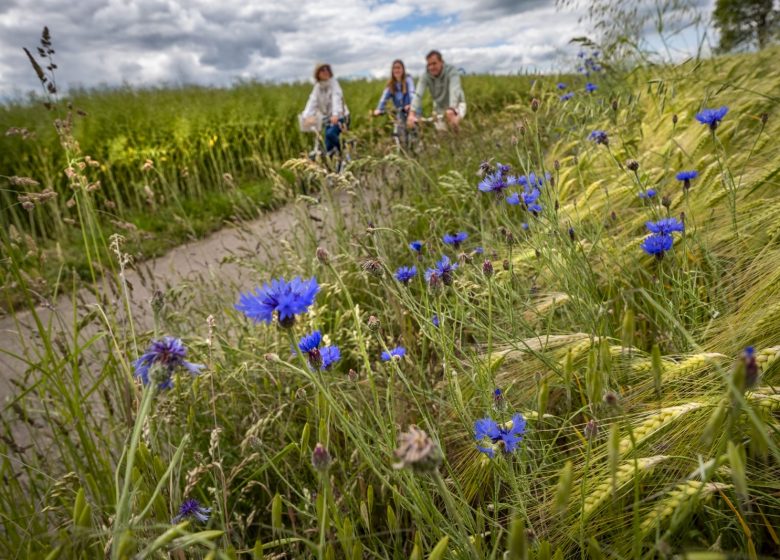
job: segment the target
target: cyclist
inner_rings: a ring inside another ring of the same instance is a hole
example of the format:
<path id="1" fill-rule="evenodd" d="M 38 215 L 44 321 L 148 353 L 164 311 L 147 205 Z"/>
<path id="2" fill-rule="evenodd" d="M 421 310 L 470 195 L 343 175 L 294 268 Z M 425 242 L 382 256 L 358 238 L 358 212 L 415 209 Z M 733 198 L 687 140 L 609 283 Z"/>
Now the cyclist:
<path id="1" fill-rule="evenodd" d="M 334 77 L 330 65 L 325 63 L 317 63 L 314 72 L 315 83 L 302 114 L 302 127 L 311 130 L 319 130 L 320 123 L 325 122 L 325 149 L 327 154 L 331 155 L 340 151 L 340 133 L 347 128 L 349 121 L 349 111 L 345 102 L 342 90 L 338 82 Z"/>
<path id="2" fill-rule="evenodd" d="M 384 114 L 387 101 L 391 100 L 396 109 L 405 119 L 410 107 L 415 92 L 414 83 L 412 77 L 407 75 L 403 61 L 398 59 L 393 61 L 391 69 L 391 76 L 386 85 L 377 107 L 374 111 L 374 115 L 377 116 Z"/>
<path id="3" fill-rule="evenodd" d="M 466 113 L 466 105 L 465 96 L 461 86 L 459 72 L 455 67 L 444 63 L 441 53 L 436 50 L 431 50 L 426 57 L 426 71 L 419 80 L 407 119 L 407 125 L 410 129 L 415 125 L 422 110 L 422 100 L 426 90 L 430 90 L 434 106 L 434 112 L 445 117 L 447 124 L 456 132 Z"/>

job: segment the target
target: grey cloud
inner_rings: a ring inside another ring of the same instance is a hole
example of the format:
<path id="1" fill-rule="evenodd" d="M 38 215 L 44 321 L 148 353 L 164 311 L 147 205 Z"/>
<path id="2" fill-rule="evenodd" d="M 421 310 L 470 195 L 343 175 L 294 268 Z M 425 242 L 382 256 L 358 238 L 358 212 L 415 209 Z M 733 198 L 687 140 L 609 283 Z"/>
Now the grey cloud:
<path id="1" fill-rule="evenodd" d="M 329 60 L 338 76 L 387 75 L 390 60 L 400 56 L 417 76 L 423 68 L 423 54 L 432 48 L 442 49 L 447 60 L 472 72 L 513 72 L 526 67 L 552 66 L 571 36 L 583 33 L 576 13 L 555 11 L 554 0 L 396 0 L 396 5 L 378 5 L 372 0 L 223 0 L 219 3 L 206 0 L 0 0 L 0 97 L 15 92 L 40 89 L 21 47 L 35 48 L 44 24 L 51 28 L 59 66 L 59 84 L 77 84 L 89 87 L 103 83 L 149 85 L 164 82 L 227 85 L 239 76 L 270 80 L 309 80 L 315 60 Z M 441 13 L 448 23 L 440 29 L 418 29 L 390 39 L 385 30 L 388 23 L 412 13 Z M 713 0 L 692 0 L 700 4 Z"/>
<path id="2" fill-rule="evenodd" d="M 479 17 L 488 18 L 519 13 L 525 11 L 534 10 L 540 8 L 554 6 L 554 0 L 484 0 L 474 5 L 469 11 L 469 14 Z"/>

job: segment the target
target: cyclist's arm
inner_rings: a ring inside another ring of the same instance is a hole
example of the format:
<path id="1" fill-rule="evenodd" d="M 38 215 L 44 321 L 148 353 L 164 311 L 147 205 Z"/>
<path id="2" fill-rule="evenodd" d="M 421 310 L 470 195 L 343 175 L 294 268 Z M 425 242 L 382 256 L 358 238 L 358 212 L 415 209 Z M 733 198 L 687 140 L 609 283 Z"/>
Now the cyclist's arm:
<path id="1" fill-rule="evenodd" d="M 386 104 L 388 100 L 392 94 L 389 87 L 386 87 L 383 91 L 382 95 L 376 109 L 380 113 L 384 113 Z"/>
<path id="2" fill-rule="evenodd" d="M 331 109 L 332 113 L 331 116 L 340 117 L 344 116 L 346 112 L 345 107 L 342 90 L 339 83 L 334 79 L 334 83 L 332 89 L 332 105 Z"/>
<path id="3" fill-rule="evenodd" d="M 427 86 L 425 74 L 419 80 L 416 90 L 412 99 L 411 112 L 419 116 L 422 112 L 422 99 L 425 92 Z"/>
<path id="4" fill-rule="evenodd" d="M 312 117 L 316 116 L 318 112 L 317 101 L 318 86 L 316 84 L 310 94 L 303 112 L 303 117 Z"/>
<path id="5" fill-rule="evenodd" d="M 449 108 L 453 109 L 457 113 L 457 109 L 458 105 L 461 101 L 465 101 L 460 79 L 460 74 L 456 71 L 450 75 L 449 92 Z"/>
<path id="6" fill-rule="evenodd" d="M 411 103 L 414 98 L 415 94 L 415 87 L 413 78 L 410 75 L 407 79 L 407 96 L 409 103 L 405 103 L 404 106 L 409 105 L 411 106 Z"/>

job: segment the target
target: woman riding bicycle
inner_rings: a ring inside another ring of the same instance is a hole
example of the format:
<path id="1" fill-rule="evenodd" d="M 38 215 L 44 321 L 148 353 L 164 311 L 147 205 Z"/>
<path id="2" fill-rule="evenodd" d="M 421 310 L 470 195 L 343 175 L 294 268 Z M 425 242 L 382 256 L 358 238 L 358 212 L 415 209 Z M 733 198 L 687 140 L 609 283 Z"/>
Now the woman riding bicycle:
<path id="1" fill-rule="evenodd" d="M 329 64 L 319 63 L 315 67 L 314 73 L 315 83 L 302 115 L 303 121 L 307 126 L 312 125 L 318 126 L 322 120 L 327 119 L 327 124 L 325 130 L 325 148 L 327 155 L 340 151 L 340 133 L 348 126 L 349 111 L 345 103 L 342 90 L 337 80 L 333 77 L 333 73 Z"/>
<path id="2" fill-rule="evenodd" d="M 384 114 L 387 101 L 392 100 L 394 106 L 399 115 L 396 116 L 405 120 L 411 104 L 415 91 L 413 78 L 407 75 L 404 64 L 401 60 L 396 60 L 392 62 L 391 72 L 391 76 L 386 85 L 377 107 L 374 111 L 374 115 L 377 116 Z"/>

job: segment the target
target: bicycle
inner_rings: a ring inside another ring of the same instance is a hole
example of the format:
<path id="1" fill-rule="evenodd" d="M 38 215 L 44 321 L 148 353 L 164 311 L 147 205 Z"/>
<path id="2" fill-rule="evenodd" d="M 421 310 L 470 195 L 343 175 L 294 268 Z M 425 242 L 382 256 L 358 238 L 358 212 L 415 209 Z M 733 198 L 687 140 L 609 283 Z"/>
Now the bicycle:
<path id="1" fill-rule="evenodd" d="M 406 118 L 410 113 L 393 108 L 389 111 L 380 113 L 379 115 L 372 113 L 372 116 L 378 116 L 387 115 L 393 119 L 393 128 L 392 137 L 396 147 L 401 152 L 416 153 L 420 151 L 420 146 L 419 127 L 417 126 L 410 129 L 406 125 Z M 430 123 L 431 119 L 422 118 L 417 120 Z"/>
<path id="2" fill-rule="evenodd" d="M 324 116 L 305 117 L 299 113 L 299 127 L 302 132 L 314 133 L 314 141 L 312 150 L 308 152 L 308 157 L 311 161 L 323 164 L 331 171 L 338 173 L 343 172 L 347 165 L 355 159 L 355 148 L 358 141 L 354 138 L 343 138 L 349 130 L 350 119 L 348 114 L 340 125 L 342 130 L 339 140 L 341 148 L 326 154 L 324 142 L 325 132 L 330 123 L 330 117 Z"/>

